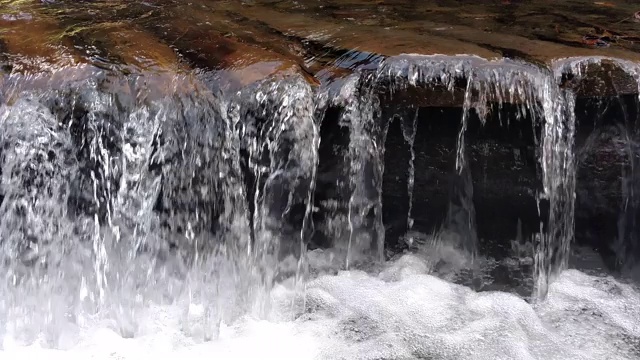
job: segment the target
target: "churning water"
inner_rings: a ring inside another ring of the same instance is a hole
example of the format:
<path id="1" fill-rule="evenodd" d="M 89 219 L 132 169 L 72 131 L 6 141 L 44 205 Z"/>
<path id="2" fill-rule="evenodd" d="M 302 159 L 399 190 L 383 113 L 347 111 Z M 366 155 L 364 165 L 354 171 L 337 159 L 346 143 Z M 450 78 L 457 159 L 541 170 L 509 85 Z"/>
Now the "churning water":
<path id="1" fill-rule="evenodd" d="M 3 78 L 0 113 L 1 219 L 0 346 L 3 358 L 43 357 L 125 359 L 156 357 L 314 359 L 612 359 L 640 357 L 640 290 L 634 285 L 608 275 L 598 266 L 590 266 L 591 273 L 568 269 L 573 238 L 576 178 L 574 91 L 562 83 L 567 74 L 579 79 L 589 63 L 614 62 L 637 82 L 640 72 L 637 65 L 609 59 L 571 59 L 558 62 L 549 69 L 509 60 L 489 61 L 480 58 L 408 55 L 382 60 L 375 70 L 366 70 L 317 89 L 299 76 L 275 76 L 231 93 L 217 89 L 206 76 L 166 74 L 124 75 L 83 65 L 38 75 L 8 75 Z M 541 180 L 536 197 L 543 224 L 526 251 L 514 248 L 512 256 L 498 261 L 479 251 L 470 164 L 465 138 L 472 115 L 486 122 L 491 105 L 518 104 L 514 122 L 531 116 Z M 419 150 L 416 146 L 418 111 L 414 104 L 397 104 L 390 114 L 379 93 L 384 89 L 389 98 L 409 88 L 439 89 L 454 98 L 462 83 L 462 111 L 453 168 L 454 190 L 441 230 L 427 235 L 414 228 L 414 219 L 432 216 L 412 208 Z M 406 241 L 413 252 L 386 254 L 382 194 L 386 137 L 393 118 L 402 120 L 402 136 L 410 148 Z M 338 107 L 338 127 L 347 129 L 346 146 L 334 164 L 337 171 L 321 172 L 321 130 L 326 113 Z M 517 273 L 528 266 L 533 269 L 519 280 L 532 283 L 523 297 L 521 289 L 491 288 L 492 272 L 499 267 Z M 324 249 L 307 249 L 311 238 L 320 233 L 329 243 Z M 319 192 L 319 182 L 332 184 L 331 197 Z"/>

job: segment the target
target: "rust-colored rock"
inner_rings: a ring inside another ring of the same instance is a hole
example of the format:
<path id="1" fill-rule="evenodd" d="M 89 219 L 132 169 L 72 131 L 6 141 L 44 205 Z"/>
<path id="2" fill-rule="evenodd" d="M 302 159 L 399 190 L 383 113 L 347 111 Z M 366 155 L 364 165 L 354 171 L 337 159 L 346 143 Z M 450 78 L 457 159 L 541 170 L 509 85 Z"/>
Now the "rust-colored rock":
<path id="1" fill-rule="evenodd" d="M 307 75 L 295 57 L 283 55 L 258 46 L 245 43 L 219 33 L 214 26 L 204 25 L 195 25 L 187 19 L 169 19 L 161 26 L 149 27 L 149 31 L 155 34 L 172 47 L 176 49 L 180 55 L 195 67 L 205 70 L 214 70 L 232 87 L 240 87 L 279 73 L 300 73 Z"/>
<path id="2" fill-rule="evenodd" d="M 3 54 L 13 71 L 24 73 L 37 73 L 74 65 L 82 61 L 73 47 L 71 42 L 64 36 L 64 31 L 54 19 L 35 13 L 24 13 L 0 15 L 0 37 L 3 47 Z"/>
<path id="3" fill-rule="evenodd" d="M 166 71 L 170 72 L 174 72 L 186 69 L 173 49 L 142 29 L 134 28 L 126 24 L 119 24 L 119 26 L 112 27 L 107 31 L 101 31 L 101 29 L 95 29 L 83 35 L 90 38 L 92 42 L 98 39 L 103 38 L 105 50 L 111 55 L 117 57 L 122 63 L 138 69 L 141 71 L 162 72 Z"/>
<path id="4" fill-rule="evenodd" d="M 497 57 L 499 54 L 470 43 L 465 43 L 432 35 L 415 33 L 387 28 L 370 27 L 313 18 L 298 14 L 288 14 L 283 17 L 283 13 L 259 6 L 241 7 L 234 10 L 249 18 L 258 20 L 287 35 L 318 42 L 342 49 L 353 49 L 388 56 L 392 56 L 407 53 L 456 55 L 472 53 L 487 58 Z"/>

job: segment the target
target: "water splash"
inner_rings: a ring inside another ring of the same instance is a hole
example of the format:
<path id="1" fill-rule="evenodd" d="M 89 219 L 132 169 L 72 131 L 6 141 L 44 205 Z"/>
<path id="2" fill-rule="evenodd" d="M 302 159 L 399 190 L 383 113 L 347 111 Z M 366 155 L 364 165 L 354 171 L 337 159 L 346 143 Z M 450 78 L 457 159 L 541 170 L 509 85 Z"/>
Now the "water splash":
<path id="1" fill-rule="evenodd" d="M 449 216 L 449 227 L 455 228 L 465 238 L 463 247 L 474 253 L 477 247 L 474 222 L 473 183 L 467 168 L 465 145 L 465 134 L 473 111 L 484 124 L 491 110 L 490 103 L 497 104 L 498 112 L 505 103 L 518 104 L 516 120 L 525 118 L 529 114 L 533 114 L 534 140 L 539 145 L 540 179 L 543 187 L 538 199 L 549 203 L 548 213 L 539 212 L 546 225 L 541 225 L 534 267 L 536 282 L 535 298 L 544 298 L 548 284 L 556 274 L 567 267 L 570 244 L 574 236 L 575 167 L 574 154 L 575 118 L 575 94 L 573 89 L 562 87 L 563 75 L 570 74 L 578 78 L 581 76 L 581 69 L 585 64 L 612 61 L 638 81 L 637 65 L 605 58 L 571 59 L 555 62 L 550 70 L 519 61 L 505 60 L 488 61 L 477 57 L 457 57 L 404 55 L 387 59 L 381 63 L 375 74 L 378 83 L 382 83 L 391 94 L 412 87 L 440 87 L 449 91 L 456 100 L 456 94 L 461 94 L 463 112 L 456 150 L 456 169 L 460 183 L 454 190 L 454 197 L 460 206 L 450 205 L 450 211 L 460 208 L 460 216 Z M 467 82 L 464 89 L 459 88 L 460 79 Z M 536 135 L 540 126 L 541 134 Z"/>
<path id="2" fill-rule="evenodd" d="M 574 99 L 570 93 L 549 90 L 544 93 L 546 100 L 544 104 L 545 120 L 544 133 L 542 137 L 543 155 L 542 163 L 543 171 L 543 186 L 544 192 L 541 197 L 549 201 L 549 217 L 546 234 L 542 235 L 540 246 L 536 253 L 535 264 L 536 291 L 538 298 L 545 298 L 550 277 L 567 266 L 570 244 L 573 239 L 574 229 L 575 173 L 573 141 L 575 132 Z"/>
<path id="3" fill-rule="evenodd" d="M 319 112 L 328 106 L 340 107 L 339 125 L 349 130 L 345 177 L 346 196 L 337 200 L 335 221 L 337 247 L 346 249 L 345 268 L 354 268 L 363 254 L 378 261 L 383 261 L 382 182 L 387 124 L 380 114 L 382 90 L 393 96 L 410 87 L 438 87 L 453 99 L 460 99 L 463 109 L 456 149 L 454 196 L 447 225 L 462 234 L 461 247 L 472 253 L 477 252 L 473 183 L 465 142 L 470 121 L 486 122 L 493 104 L 518 103 L 518 115 L 534 114 L 534 129 L 543 128 L 538 139 L 541 188 L 539 203 L 548 202 L 548 214 L 539 208 L 547 226 L 541 226 L 535 257 L 536 297 L 545 298 L 550 281 L 566 266 L 574 227 L 575 170 L 574 147 L 575 125 L 575 92 L 560 85 L 563 74 L 580 75 L 586 60 L 561 61 L 550 70 L 511 60 L 489 61 L 475 57 L 407 56 L 384 59 L 375 71 L 365 70 L 317 92 L 302 77 L 270 78 L 231 94 L 211 92 L 197 77 L 161 74 L 156 77 L 116 74 L 102 70 L 78 67 L 74 76 L 56 73 L 33 77 L 12 75 L 4 80 L 0 117 L 2 178 L 0 188 L 2 196 L 0 232 L 3 276 L 0 321 L 10 325 L 2 328 L 28 343 L 40 340 L 52 347 L 63 343 L 56 332 L 62 327 L 77 327 L 97 319 L 115 319 L 114 327 L 125 336 L 135 336 L 138 311 L 149 303 L 178 303 L 182 308 L 182 331 L 204 340 L 218 337 L 222 323 L 231 323 L 245 313 L 260 318 L 269 314 L 271 288 L 279 278 L 295 275 L 300 283 L 305 275 L 306 244 L 315 227 L 312 218 L 319 158 Z M 417 128 L 420 105 L 412 104 L 397 112 L 415 112 L 412 123 L 403 118 L 402 135 L 410 147 L 408 231 L 419 214 L 413 210 Z M 629 64 L 619 63 L 637 80 L 640 72 Z M 627 198 L 632 202 L 635 190 L 628 187 Z"/>
<path id="4" fill-rule="evenodd" d="M 131 337 L 136 331 L 136 310 L 148 301 L 184 303 L 184 330 L 207 339 L 216 337 L 220 323 L 249 312 L 262 316 L 269 301 L 264 295 L 275 279 L 278 246 L 284 234 L 263 234 L 269 222 L 298 215 L 295 206 L 302 205 L 305 218 L 309 218 L 318 139 L 313 114 L 313 97 L 309 85 L 301 79 L 266 83 L 263 94 L 276 94 L 269 101 L 259 98 L 253 103 L 271 123 L 267 137 L 255 140 L 270 144 L 271 163 L 260 173 L 269 179 L 259 191 L 258 225 L 251 228 L 240 160 L 242 145 L 239 125 L 238 111 L 202 87 L 193 78 L 176 76 L 166 78 L 122 77 L 98 70 L 90 72 L 90 80 L 57 83 L 57 79 L 15 79 L 20 86 L 9 87 L 4 97 L 12 100 L 2 106 L 3 150 L 2 223 L 3 269 L 7 269 L 2 288 L 11 296 L 3 301 L 0 314 L 17 326 L 9 331 L 16 333 L 32 331 L 26 342 L 42 330 L 59 328 L 61 322 L 75 326 L 95 316 L 114 317 L 118 331 Z M 48 307 L 18 305 L 23 297 L 31 299 L 51 298 Z M 301 257 L 308 230 L 302 230 L 293 239 Z M 293 199 L 294 192 L 277 186 L 299 187 L 300 197 Z M 56 347 L 57 340 L 53 334 L 45 342 Z M 247 109 L 251 103 L 241 96 L 241 102 Z M 273 214 L 273 209 L 284 204 L 279 214 Z M 159 82 L 166 93 L 157 93 Z M 283 194 L 286 203 L 277 203 Z"/>
<path id="5" fill-rule="evenodd" d="M 245 154 L 246 179 L 250 202 L 252 243 L 247 251 L 266 273 L 262 275 L 264 284 L 272 284 L 277 276 L 284 276 L 292 271 L 301 277 L 306 244 L 309 240 L 311 226 L 310 222 L 315 184 L 315 175 L 318 159 L 319 133 L 316 121 L 313 89 L 302 77 L 294 77 L 274 82 L 270 79 L 243 90 L 233 101 L 230 116 L 238 134 L 241 153 Z M 284 259 L 291 256 L 298 258 L 298 263 L 295 269 L 282 268 Z"/>
<path id="6" fill-rule="evenodd" d="M 552 67 L 552 74 L 539 87 L 539 97 L 543 99 L 542 106 L 545 122 L 542 145 L 543 192 L 540 197 L 549 201 L 549 218 L 546 232 L 540 236 L 540 244 L 535 258 L 536 298 L 541 299 L 545 298 L 549 284 L 562 270 L 567 269 L 571 243 L 574 237 L 574 222 L 576 175 L 576 164 L 574 142 L 576 128 L 575 105 L 575 93 L 570 89 L 561 89 L 562 77 L 568 75 L 581 80 L 587 67 L 592 64 L 600 65 L 604 62 L 611 62 L 632 77 L 640 85 L 638 65 L 624 61 L 606 58 L 578 58 L 556 61 Z"/>
<path id="7" fill-rule="evenodd" d="M 378 123 L 379 100 L 372 91 L 372 87 L 367 83 L 372 78 L 354 76 L 347 81 L 340 90 L 339 96 L 333 99 L 333 105 L 343 105 L 344 109 L 340 121 L 340 125 L 349 129 L 348 169 L 348 180 L 350 192 L 347 208 L 346 220 L 348 229 L 345 266 L 347 270 L 353 261 L 355 251 L 356 255 L 366 254 L 372 250 L 378 253 L 373 256 L 381 261 L 384 244 L 381 217 L 381 188 L 382 162 L 383 154 L 378 142 L 380 131 Z"/>
<path id="8" fill-rule="evenodd" d="M 41 105 L 36 98 L 21 98 L 12 106 L 4 105 L 0 119 L 3 132 L 2 143 L 2 158 L 3 168 L 2 185 L 3 203 L 0 209 L 2 216 L 2 262 L 3 272 L 2 293 L 6 294 L 4 308 L 0 308 L 0 318 L 4 318 L 3 324 L 8 324 L 8 318 L 21 317 L 22 322 L 13 325 L 21 329 L 5 329 L 11 331 L 28 330 L 27 336 L 33 339 L 41 331 L 50 339 L 58 323 L 64 320 L 59 308 L 65 305 L 67 292 L 55 294 L 55 289 L 60 287 L 60 281 L 77 281 L 79 271 L 77 264 L 71 264 L 65 260 L 76 253 L 69 242 L 60 242 L 59 239 L 70 239 L 73 235 L 73 222 L 66 220 L 67 209 L 59 205 L 67 201 L 69 194 L 68 186 L 69 178 L 76 167 L 71 156 L 71 140 L 59 128 L 54 116 Z M 14 286 L 24 289 L 27 294 L 21 294 L 10 291 Z M 41 299 L 47 299 L 44 305 Z M 13 304 L 22 304 L 18 308 Z"/>

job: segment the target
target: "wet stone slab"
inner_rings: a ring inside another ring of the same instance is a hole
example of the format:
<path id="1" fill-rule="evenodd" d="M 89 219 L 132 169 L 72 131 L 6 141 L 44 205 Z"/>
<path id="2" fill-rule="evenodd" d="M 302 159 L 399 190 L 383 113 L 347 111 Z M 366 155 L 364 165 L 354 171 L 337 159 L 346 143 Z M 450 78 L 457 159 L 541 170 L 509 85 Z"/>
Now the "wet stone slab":
<path id="1" fill-rule="evenodd" d="M 189 65 L 208 70 L 228 69 L 242 73 L 240 83 L 247 83 L 279 71 L 291 69 L 327 81 L 341 74 L 374 65 L 381 57 L 403 54 L 471 54 L 486 58 L 507 57 L 544 65 L 558 58 L 581 56 L 604 56 L 635 61 L 639 59 L 640 39 L 635 36 L 640 24 L 633 14 L 639 9 L 630 1 L 593 2 L 589 1 L 571 1 L 559 5 L 551 1 L 485 1 L 481 2 L 447 1 L 331 1 L 319 3 L 314 1 L 251 1 L 245 2 L 207 1 L 181 2 L 161 0 L 151 2 L 117 1 L 76 2 L 63 0 L 52 2 L 7 1 L 0 4 L 3 13 L 0 23 L 4 57 L 10 56 L 14 65 L 37 57 L 52 63 L 79 61 L 102 62 L 174 69 L 176 61 L 166 49 L 171 48 Z M 278 65 L 255 66 L 261 62 Z"/>

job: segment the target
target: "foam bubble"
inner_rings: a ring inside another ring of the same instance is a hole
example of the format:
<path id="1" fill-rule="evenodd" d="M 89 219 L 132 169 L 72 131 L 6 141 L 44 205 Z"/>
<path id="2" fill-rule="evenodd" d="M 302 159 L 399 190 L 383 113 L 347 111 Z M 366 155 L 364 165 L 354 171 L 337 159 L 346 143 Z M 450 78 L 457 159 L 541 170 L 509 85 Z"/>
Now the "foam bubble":
<path id="1" fill-rule="evenodd" d="M 102 326 L 92 329 L 87 329 L 76 346 L 66 351 L 45 348 L 39 345 L 22 346 L 5 340 L 5 350 L 0 352 L 2 359 L 15 359 L 38 358 L 74 360 L 97 359 L 145 359 L 149 358 L 228 359 L 253 359 L 257 358 L 278 359 L 314 359 L 317 342 L 310 335 L 298 334 L 294 322 L 280 323 L 243 319 L 230 326 L 222 326 L 219 340 L 208 342 L 197 341 L 183 332 L 179 322 L 179 310 L 175 307 L 155 307 L 148 310 L 145 316 L 141 317 L 143 331 L 134 338 L 124 338 L 111 328 Z"/>
<path id="2" fill-rule="evenodd" d="M 295 294 L 292 279 L 284 280 L 272 290 L 273 313 L 269 321 L 244 317 L 221 327 L 219 339 L 207 342 L 182 328 L 183 305 L 147 306 L 137 319 L 138 330 L 134 338 L 125 338 L 119 335 L 114 325 L 105 320 L 85 321 L 82 326 L 70 327 L 60 335 L 64 350 L 47 349 L 41 343 L 21 344 L 7 334 L 0 357 L 4 359 L 44 358 L 53 359 L 132 359 L 149 358 L 230 359 L 524 359 L 632 359 L 640 357 L 640 291 L 635 287 L 610 277 L 588 275 L 576 270 L 567 270 L 550 286 L 548 300 L 533 305 L 514 294 L 502 292 L 479 292 L 434 276 L 433 259 L 419 255 L 404 255 L 374 272 L 352 271 L 329 271 L 333 258 L 328 251 L 324 262 L 316 252 L 314 261 L 326 270 L 306 283 L 304 311 L 292 307 Z M 203 312 L 193 307 L 192 315 L 197 318 Z"/>

